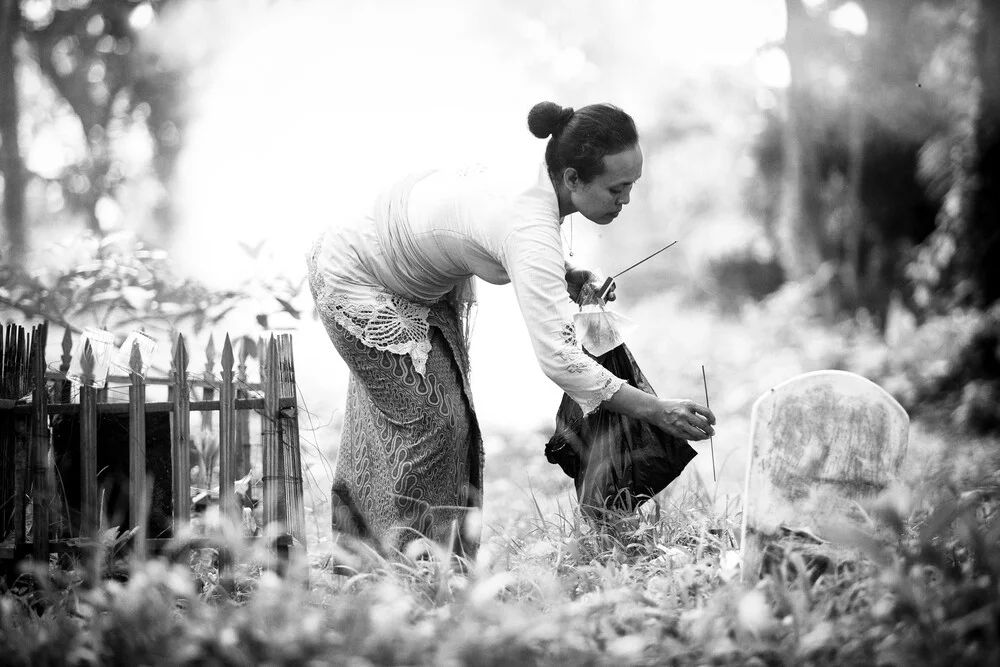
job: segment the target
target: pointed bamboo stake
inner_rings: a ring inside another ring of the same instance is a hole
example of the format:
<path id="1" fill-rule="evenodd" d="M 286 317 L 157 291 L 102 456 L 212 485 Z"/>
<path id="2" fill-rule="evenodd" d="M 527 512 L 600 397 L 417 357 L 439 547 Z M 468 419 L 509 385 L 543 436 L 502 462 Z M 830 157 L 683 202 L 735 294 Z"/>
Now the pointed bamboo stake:
<path id="1" fill-rule="evenodd" d="M 62 377 L 57 382 L 55 395 L 60 402 L 69 403 L 71 399 L 72 383 L 65 378 L 66 374 L 69 370 L 72 358 L 71 354 L 73 341 L 72 340 L 72 333 L 70 329 L 66 327 L 61 345 L 62 350 L 61 361 L 59 370 Z"/>
<path id="2" fill-rule="evenodd" d="M 280 473 L 281 446 L 280 425 L 278 358 L 275 338 L 272 334 L 269 340 L 264 361 L 264 391 L 265 407 L 262 418 L 263 474 L 264 518 L 265 530 L 275 522 L 283 520 L 280 511 L 284 504 L 283 493 L 283 485 Z"/>
<path id="3" fill-rule="evenodd" d="M 34 441 L 31 425 L 34 415 L 27 415 L 25 421 L 20 424 L 15 423 L 15 429 L 21 426 L 23 431 L 15 431 L 15 502 L 14 511 L 15 545 L 22 547 L 27 543 L 27 529 L 26 520 L 28 507 L 27 500 L 32 481 L 31 453 Z M 23 328 L 10 323 L 7 327 L 7 342 L 5 347 L 4 362 L 8 378 L 7 391 L 15 391 L 17 383 L 24 382 L 21 378 L 31 373 L 33 369 L 29 366 L 20 366 L 21 356 L 17 348 L 19 336 L 17 330 Z"/>
<path id="4" fill-rule="evenodd" d="M 16 446 L 14 436 L 14 415 L 8 415 L 0 411 L 0 539 L 5 538 L 9 530 L 10 520 L 14 513 L 15 502 L 9 502 L 16 497 L 15 475 L 16 459 Z M 0 405 L 10 400 L 10 405 L 14 405 L 15 399 L 8 398 L 6 391 L 8 376 L 6 365 L 6 350 L 7 340 L 5 328 L 0 328 Z"/>
<path id="5" fill-rule="evenodd" d="M 130 356 L 129 421 L 129 513 L 131 526 L 137 528 L 135 536 L 135 554 L 140 561 L 145 560 L 146 552 L 146 528 L 148 509 L 146 463 L 145 387 L 142 375 L 142 358 L 138 342 L 134 341 Z"/>
<path id="6" fill-rule="evenodd" d="M 207 401 L 214 400 L 215 396 L 214 385 L 215 381 L 212 372 L 216 357 L 216 350 L 214 340 L 214 334 L 210 334 L 205 350 L 206 358 L 205 367 L 202 376 L 205 385 L 202 391 L 202 400 Z M 210 431 L 213 426 L 213 422 L 212 411 L 203 411 L 201 414 L 201 426 L 203 431 Z"/>
<path id="7" fill-rule="evenodd" d="M 234 374 L 234 356 L 230 336 L 226 334 L 221 359 L 221 379 L 219 405 L 219 488 L 220 510 L 223 517 L 237 523 L 235 496 L 235 429 Z"/>
<path id="8" fill-rule="evenodd" d="M 173 409 L 174 423 L 173 438 L 171 446 L 173 518 L 173 532 L 176 536 L 180 530 L 190 522 L 190 473 L 191 469 L 190 458 L 190 414 L 189 407 L 190 397 L 187 379 L 188 356 L 183 336 L 178 333 L 173 359 L 174 374 L 173 379 Z"/>
<path id="9" fill-rule="evenodd" d="M 292 339 L 289 334 L 282 334 L 279 339 L 281 344 L 281 369 L 283 384 L 282 396 L 293 398 L 293 405 L 284 412 L 282 433 L 284 437 L 288 459 L 285 471 L 290 499 L 288 503 L 288 518 L 291 534 L 305 547 L 304 490 L 299 432 L 298 427 L 297 394 L 295 381 Z"/>
<path id="10" fill-rule="evenodd" d="M 99 501 L 97 479 L 97 390 L 93 387 L 83 383 L 80 389 L 80 440 L 81 462 L 80 466 L 81 498 L 81 536 L 85 538 L 96 538 L 100 523 L 99 518 Z M 89 340 L 85 340 L 80 362 L 82 375 L 93 376 L 95 361 Z"/>
<path id="11" fill-rule="evenodd" d="M 16 379 L 14 386 L 15 394 L 14 398 L 17 399 L 25 395 L 30 389 L 34 375 L 34 369 L 30 354 L 30 344 L 36 334 L 38 327 L 34 327 L 30 337 L 24 327 L 17 327 L 16 367 L 28 369 L 21 377 Z"/>
<path id="12" fill-rule="evenodd" d="M 47 564 L 49 557 L 49 493 L 47 471 L 49 440 L 48 417 L 47 411 L 48 399 L 45 378 L 45 349 L 47 334 L 47 323 L 34 327 L 31 337 L 31 351 L 28 356 L 32 363 L 32 373 L 34 380 L 33 403 L 33 417 L 31 427 L 34 458 L 33 519 L 33 556 L 36 563 Z M 26 339 L 19 336 L 19 342 Z"/>
<path id="13" fill-rule="evenodd" d="M 237 470 L 240 477 L 253 470 L 250 436 L 250 410 L 237 410 L 236 417 Z M 246 388 L 248 380 L 246 361 L 249 355 L 249 337 L 243 336 L 240 342 L 236 376 L 237 384 L 236 399 L 243 399 L 249 397 Z M 252 498 L 253 490 L 251 484 L 247 490 L 247 497 Z"/>

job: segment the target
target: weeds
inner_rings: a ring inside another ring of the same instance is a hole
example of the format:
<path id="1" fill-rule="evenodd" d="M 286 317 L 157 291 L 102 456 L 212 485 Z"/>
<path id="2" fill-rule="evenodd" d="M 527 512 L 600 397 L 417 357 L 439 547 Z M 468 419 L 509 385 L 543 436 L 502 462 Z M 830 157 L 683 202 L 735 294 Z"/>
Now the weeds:
<path id="1" fill-rule="evenodd" d="M 191 563 L 171 564 L 163 558 L 130 563 L 127 580 L 104 579 L 90 587 L 70 570 L 60 581 L 27 571 L 40 586 L 31 592 L 8 590 L 0 601 L 0 648 L 7 664 L 307 664 L 537 664 L 556 665 L 813 664 L 995 664 L 1000 650 L 1000 574 L 998 502 L 1000 486 L 989 476 L 969 488 L 923 505 L 915 498 L 884 497 L 871 507 L 872 528 L 841 534 L 837 544 L 820 544 L 789 534 L 763 580 L 748 585 L 738 582 L 729 534 L 736 529 L 737 515 L 712 516 L 692 497 L 687 504 L 650 503 L 636 516 L 607 517 L 599 531 L 573 511 L 536 515 L 521 535 L 500 536 L 484 545 L 480 559 L 458 570 L 443 552 L 399 554 L 396 559 L 356 558 L 351 576 L 333 573 L 330 562 L 346 562 L 350 552 L 314 554 L 307 587 L 266 568 L 267 552 L 229 536 L 234 563 L 227 575 L 219 573 L 217 550 L 192 550 Z"/>

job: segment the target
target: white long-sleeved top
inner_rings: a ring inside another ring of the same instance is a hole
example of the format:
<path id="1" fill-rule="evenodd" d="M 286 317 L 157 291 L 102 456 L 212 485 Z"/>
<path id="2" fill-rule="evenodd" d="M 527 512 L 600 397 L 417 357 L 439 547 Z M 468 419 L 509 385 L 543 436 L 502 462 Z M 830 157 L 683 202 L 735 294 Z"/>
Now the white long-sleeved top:
<path id="1" fill-rule="evenodd" d="M 580 405 L 585 415 L 612 396 L 625 383 L 584 353 L 576 340 L 566 282 L 557 198 L 544 164 L 538 170 L 514 171 L 480 166 L 440 170 L 408 179 L 383 193 L 368 216 L 328 227 L 317 243 L 316 265 L 325 285 L 317 300 L 346 328 L 370 347 L 410 355 L 418 372 L 423 373 L 430 348 L 427 320 L 428 306 L 474 276 L 493 284 L 511 283 L 536 357 L 544 373 Z"/>

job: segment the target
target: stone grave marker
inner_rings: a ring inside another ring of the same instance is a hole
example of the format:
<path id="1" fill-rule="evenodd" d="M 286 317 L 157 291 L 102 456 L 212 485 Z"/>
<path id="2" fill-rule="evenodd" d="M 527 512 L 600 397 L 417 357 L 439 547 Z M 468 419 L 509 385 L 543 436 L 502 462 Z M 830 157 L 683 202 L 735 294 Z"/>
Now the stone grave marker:
<path id="1" fill-rule="evenodd" d="M 859 503 L 877 496 L 896 480 L 907 448 L 909 417 L 900 404 L 878 385 L 851 372 L 827 370 L 807 373 L 790 379 L 765 392 L 753 405 L 744 499 L 741 547 L 743 580 L 753 581 L 759 576 L 764 546 L 787 530 L 814 535 L 822 539 L 826 529 L 839 524 L 861 522 L 863 515 Z"/>

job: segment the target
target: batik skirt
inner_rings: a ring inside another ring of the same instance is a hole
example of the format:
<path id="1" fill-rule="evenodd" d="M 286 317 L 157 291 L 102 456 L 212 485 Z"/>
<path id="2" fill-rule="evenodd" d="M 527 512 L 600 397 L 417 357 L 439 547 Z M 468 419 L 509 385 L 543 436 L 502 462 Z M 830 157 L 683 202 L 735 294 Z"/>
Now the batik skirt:
<path id="1" fill-rule="evenodd" d="M 385 556 L 404 552 L 413 540 L 424 538 L 457 548 L 467 557 L 474 556 L 479 543 L 478 522 L 469 516 L 481 508 L 483 458 L 481 436 L 469 390 L 467 345 L 457 311 L 445 300 L 431 306 L 428 319 L 431 348 L 423 375 L 417 372 L 410 356 L 377 349 L 362 342 L 337 321 L 336 314 L 317 301 L 319 315 L 334 346 L 350 370 L 344 422 L 332 488 L 334 535 L 351 535 L 367 542 Z M 315 297 L 320 279 L 312 272 L 310 283 Z"/>

